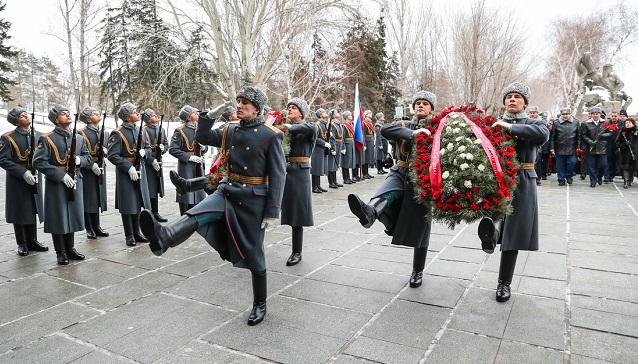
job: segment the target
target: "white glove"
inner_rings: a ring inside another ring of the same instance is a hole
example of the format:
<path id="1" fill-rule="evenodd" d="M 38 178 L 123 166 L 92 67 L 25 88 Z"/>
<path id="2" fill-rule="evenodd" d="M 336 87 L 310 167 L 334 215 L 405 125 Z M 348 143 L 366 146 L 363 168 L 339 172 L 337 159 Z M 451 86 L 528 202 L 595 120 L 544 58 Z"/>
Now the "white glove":
<path id="1" fill-rule="evenodd" d="M 341 152 L 342 155 L 345 155 L 347 151 L 345 150 L 347 149 L 342 149 Z"/>
<path id="2" fill-rule="evenodd" d="M 383 150 L 383 146 L 379 146 L 378 148 L 379 150 Z"/>
<path id="3" fill-rule="evenodd" d="M 230 101 L 225 101 L 224 103 L 210 110 L 207 114 L 207 118 L 212 119 L 216 119 L 218 118 L 228 110 L 234 104 Z"/>
<path id="4" fill-rule="evenodd" d="M 193 163 L 200 164 L 202 163 L 202 158 L 194 155 L 189 157 L 189 161 Z"/>
<path id="5" fill-rule="evenodd" d="M 131 180 L 131 181 L 135 182 L 139 180 L 139 176 L 134 166 L 131 166 L 128 171 L 129 176 Z"/>
<path id="6" fill-rule="evenodd" d="M 502 121 L 496 121 L 496 122 L 492 124 L 492 127 L 500 126 L 507 130 L 511 130 L 512 126 L 512 124 Z"/>
<path id="7" fill-rule="evenodd" d="M 431 133 L 428 129 L 422 128 L 421 128 L 414 130 L 412 133 L 413 138 L 423 133 L 427 135 L 431 135 Z"/>
<path id="8" fill-rule="evenodd" d="M 165 148 L 163 144 L 159 144 L 159 148 L 161 152 L 164 152 Z"/>
<path id="9" fill-rule="evenodd" d="M 139 152 L 140 157 L 144 158 L 146 153 L 146 150 L 145 149 L 141 149 Z"/>
<path id="10" fill-rule="evenodd" d="M 81 164 L 81 160 L 79 156 L 75 156 L 75 162 L 76 166 L 79 166 Z"/>
<path id="11" fill-rule="evenodd" d="M 67 188 L 74 188 L 76 183 L 75 181 L 70 175 L 66 174 L 65 174 L 63 178 L 63 182 Z"/>
<path id="12" fill-rule="evenodd" d="M 367 146 L 364 146 L 363 149 L 365 152 L 367 150 Z"/>
<path id="13" fill-rule="evenodd" d="M 291 127 L 291 124 L 285 123 L 283 124 L 281 125 L 285 127 L 288 129 Z"/>
<path id="14" fill-rule="evenodd" d="M 97 164 L 98 163 L 93 163 L 91 167 L 92 172 L 97 176 L 99 176 L 103 173 L 102 172 L 100 168 Z"/>
<path id="15" fill-rule="evenodd" d="M 153 160 L 152 165 L 153 168 L 157 171 L 161 170 L 160 169 L 160 164 L 156 161 L 158 160 Z"/>
<path id="16" fill-rule="evenodd" d="M 331 144 L 327 142 L 326 142 L 324 147 L 327 148 L 331 148 Z"/>
<path id="17" fill-rule="evenodd" d="M 336 150 L 330 150 L 330 154 L 333 156 L 335 156 L 337 154 Z"/>
<path id="18" fill-rule="evenodd" d="M 26 183 L 32 186 L 35 185 L 36 181 L 37 181 L 35 176 L 30 172 L 32 171 L 27 170 L 23 175 L 23 179 L 24 179 Z"/>
<path id="19" fill-rule="evenodd" d="M 268 227 L 268 226 L 272 226 L 279 220 L 276 218 L 264 218 L 262 221 L 261 225 L 261 229 L 264 229 Z"/>
<path id="20" fill-rule="evenodd" d="M 107 147 L 103 147 L 103 152 L 105 155 L 108 154 L 108 148 Z"/>

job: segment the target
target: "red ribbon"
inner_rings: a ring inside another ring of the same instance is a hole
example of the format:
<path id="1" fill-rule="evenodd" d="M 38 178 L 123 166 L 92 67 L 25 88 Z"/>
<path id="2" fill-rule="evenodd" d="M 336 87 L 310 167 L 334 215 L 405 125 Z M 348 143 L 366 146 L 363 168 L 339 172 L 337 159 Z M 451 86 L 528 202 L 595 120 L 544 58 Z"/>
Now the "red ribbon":
<path id="1" fill-rule="evenodd" d="M 487 156 L 499 186 L 499 190 L 505 188 L 506 184 L 503 173 L 497 152 L 492 144 L 482 131 L 482 129 L 464 115 L 463 114 L 464 119 L 471 129 L 476 137 L 481 141 L 481 144 Z"/>

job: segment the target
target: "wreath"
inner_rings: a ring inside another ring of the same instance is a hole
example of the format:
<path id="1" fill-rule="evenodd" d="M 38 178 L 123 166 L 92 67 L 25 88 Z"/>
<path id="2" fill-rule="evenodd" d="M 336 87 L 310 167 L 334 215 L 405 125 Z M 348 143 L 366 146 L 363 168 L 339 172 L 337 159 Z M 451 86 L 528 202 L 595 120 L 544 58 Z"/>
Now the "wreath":
<path id="1" fill-rule="evenodd" d="M 413 146 L 410 177 L 413 185 L 416 199 L 419 203 L 431 204 L 431 219 L 443 222 L 452 228 L 461 222 L 472 223 L 486 216 L 498 221 L 513 211 L 509 201 L 517 184 L 516 176 L 520 166 L 517 162 L 514 139 L 500 127 L 491 127 L 496 120 L 475 105 L 447 106 L 440 114 L 429 119 L 421 126 L 430 131 L 431 135 L 419 134 Z"/>
<path id="2" fill-rule="evenodd" d="M 274 120 L 271 125 L 277 128 L 284 134 L 282 144 L 284 155 L 287 156 L 289 155 L 291 146 L 290 136 L 288 132 L 288 128 L 285 124 L 287 123 L 286 116 L 286 112 L 278 111 L 273 112 L 269 113 L 269 118 L 274 116 Z"/>

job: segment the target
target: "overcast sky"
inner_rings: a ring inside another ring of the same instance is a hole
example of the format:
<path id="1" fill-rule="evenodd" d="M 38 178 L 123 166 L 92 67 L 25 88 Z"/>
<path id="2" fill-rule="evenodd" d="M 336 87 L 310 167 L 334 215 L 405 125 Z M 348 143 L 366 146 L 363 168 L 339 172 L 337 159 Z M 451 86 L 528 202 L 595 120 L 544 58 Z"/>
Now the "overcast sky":
<path id="1" fill-rule="evenodd" d="M 586 0 L 525 0 L 521 1 L 503 0 L 486 0 L 488 7 L 512 8 L 523 32 L 527 34 L 527 46 L 530 52 L 537 53 L 540 64 L 552 51 L 549 41 L 551 22 L 558 17 L 587 15 L 599 13 L 613 5 L 616 1 Z M 37 55 L 47 55 L 61 65 L 65 57 L 66 50 L 64 44 L 55 38 L 46 34 L 61 29 L 57 22 L 60 17 L 56 0 L 8 0 L 6 8 L 2 15 L 12 22 L 10 44 L 25 48 Z M 624 90 L 630 95 L 637 99 L 630 108 L 630 113 L 638 113 L 638 48 L 634 47 L 625 49 L 615 62 L 614 69 L 625 84 Z M 448 0 L 428 0 L 436 7 L 468 7 L 474 0 L 466 0 L 454 1 L 451 6 Z M 376 7 L 368 7 L 368 13 L 375 14 Z M 371 0 L 363 0 L 362 4 L 367 7 Z M 423 2 L 415 1 L 416 6 Z M 631 54 L 637 54 L 632 59 Z"/>

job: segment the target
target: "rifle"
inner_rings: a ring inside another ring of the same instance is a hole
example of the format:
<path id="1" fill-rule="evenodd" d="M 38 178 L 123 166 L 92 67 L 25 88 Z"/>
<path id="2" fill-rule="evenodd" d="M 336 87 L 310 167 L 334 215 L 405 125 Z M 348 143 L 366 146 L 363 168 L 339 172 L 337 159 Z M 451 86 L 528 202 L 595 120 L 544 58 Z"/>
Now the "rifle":
<path id="1" fill-rule="evenodd" d="M 139 126 L 136 142 L 135 153 L 133 165 L 137 171 L 138 175 L 140 175 L 141 167 L 141 157 L 140 153 L 139 153 L 142 148 L 142 141 L 143 143 L 142 136 L 142 125 Z"/>
<path id="2" fill-rule="evenodd" d="M 103 123 L 100 132 L 98 136 L 98 141 L 96 149 L 96 163 L 99 167 L 102 172 L 97 178 L 100 185 L 103 184 L 103 176 L 105 172 L 105 167 L 104 150 L 104 138 L 106 118 L 106 111 L 103 114 Z"/>
<path id="3" fill-rule="evenodd" d="M 332 125 L 332 123 L 334 111 L 333 109 L 329 114 L 329 120 L 327 125 L 326 142 L 330 143 L 331 136 L 332 130 L 331 131 Z M 336 153 L 334 146 L 330 145 L 332 146 L 328 150 L 327 148 L 323 151 L 325 151 L 325 155 L 335 155 Z"/>
<path id="4" fill-rule="evenodd" d="M 33 159 L 35 151 L 35 133 L 34 129 L 35 107 L 35 99 L 33 105 L 33 109 L 31 113 L 30 143 L 29 154 L 27 161 L 27 169 L 31 172 L 35 179 L 35 184 L 31 188 L 33 194 L 38 194 L 38 175 L 37 171 L 33 165 Z"/>
<path id="5" fill-rule="evenodd" d="M 160 115 L 160 120 L 159 129 L 157 135 L 156 149 L 156 154 L 155 158 L 157 161 L 160 167 L 159 171 L 156 172 L 160 178 L 163 174 L 162 159 L 162 152 L 160 148 L 159 147 L 161 143 L 162 145 L 162 134 L 163 130 L 162 128 L 163 124 L 164 114 Z M 162 193 L 160 193 L 160 197 L 164 197 Z"/>
<path id="6" fill-rule="evenodd" d="M 199 142 L 195 141 L 193 142 L 195 143 L 194 150 L 194 154 L 200 157 L 201 159 L 201 163 L 199 167 L 196 171 L 195 176 L 197 177 L 201 177 L 205 174 L 203 172 L 205 168 L 203 155 L 201 146 Z"/>
<path id="7" fill-rule="evenodd" d="M 70 176 L 76 180 L 76 175 L 77 167 L 75 162 L 75 158 L 77 154 L 77 139 L 76 135 L 77 131 L 77 122 L 79 118 L 79 113 L 75 114 L 74 128 L 73 128 L 71 145 L 66 167 L 66 173 Z M 70 188 L 66 187 L 66 195 L 69 202 L 75 201 L 74 193 L 77 187 Z"/>

